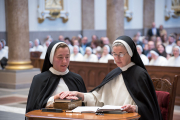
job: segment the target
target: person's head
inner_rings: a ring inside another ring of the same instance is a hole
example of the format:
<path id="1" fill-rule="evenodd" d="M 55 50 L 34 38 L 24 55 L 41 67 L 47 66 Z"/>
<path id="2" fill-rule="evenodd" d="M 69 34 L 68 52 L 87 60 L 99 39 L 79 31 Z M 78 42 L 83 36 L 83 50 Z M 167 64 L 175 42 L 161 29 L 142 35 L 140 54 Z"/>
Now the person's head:
<path id="1" fill-rule="evenodd" d="M 92 53 L 92 49 L 90 47 L 86 47 L 86 53 L 89 57 Z"/>
<path id="2" fill-rule="evenodd" d="M 103 54 L 105 55 L 109 54 L 110 50 L 110 47 L 108 45 L 104 45 L 103 50 Z"/>
<path id="3" fill-rule="evenodd" d="M 73 49 L 73 53 L 76 55 L 79 51 L 79 47 L 76 45 L 74 45 Z"/>
<path id="4" fill-rule="evenodd" d="M 138 45 L 136 46 L 138 54 L 141 55 L 143 51 L 143 50 L 141 46 L 142 45 Z"/>
<path id="5" fill-rule="evenodd" d="M 46 41 L 45 43 L 46 47 L 49 47 L 50 43 L 50 41 Z"/>
<path id="6" fill-rule="evenodd" d="M 40 42 L 39 39 L 37 39 L 34 41 L 34 45 L 37 47 L 39 44 L 40 46 Z"/>
<path id="7" fill-rule="evenodd" d="M 81 41 L 82 44 L 86 44 L 88 42 L 88 38 L 87 37 L 83 37 Z"/>
<path id="8" fill-rule="evenodd" d="M 2 47 L 3 49 L 5 45 L 6 47 L 6 41 L 3 39 L 1 39 L 1 43 L 4 45 Z"/>
<path id="9" fill-rule="evenodd" d="M 136 33 L 136 35 L 134 35 L 133 41 L 136 43 L 139 39 L 139 37 Z"/>
<path id="10" fill-rule="evenodd" d="M 168 38 L 169 45 L 170 44 L 171 44 L 175 42 L 175 37 L 172 33 Z"/>
<path id="11" fill-rule="evenodd" d="M 32 48 L 33 46 L 33 42 L 31 41 L 29 41 L 29 48 Z"/>
<path id="12" fill-rule="evenodd" d="M 155 28 L 156 26 L 155 22 L 152 23 L 152 28 Z"/>
<path id="13" fill-rule="evenodd" d="M 104 45 L 108 45 L 109 43 L 109 38 L 107 37 L 103 37 L 103 43 Z"/>
<path id="14" fill-rule="evenodd" d="M 69 38 L 70 37 L 66 37 L 64 40 L 67 45 L 71 44 L 71 42 Z"/>
<path id="15" fill-rule="evenodd" d="M 156 36 L 151 36 L 150 41 L 152 41 L 156 42 Z"/>
<path id="16" fill-rule="evenodd" d="M 76 46 L 74 45 L 79 46 L 79 41 L 78 40 L 74 40 L 73 45 Z"/>
<path id="17" fill-rule="evenodd" d="M 150 51 L 152 59 L 156 60 L 159 56 L 158 52 L 154 49 Z"/>
<path id="18" fill-rule="evenodd" d="M 96 35 L 92 35 L 92 40 L 93 42 L 97 40 L 97 36 Z"/>
<path id="19" fill-rule="evenodd" d="M 141 36 L 141 32 L 137 32 L 136 36 L 137 35 L 139 38 Z"/>
<path id="20" fill-rule="evenodd" d="M 60 41 L 64 41 L 64 37 L 61 35 L 60 34 L 59 39 Z"/>
<path id="21" fill-rule="evenodd" d="M 148 37 L 143 37 L 142 42 L 144 43 L 142 44 L 147 44 L 148 42 Z"/>
<path id="22" fill-rule="evenodd" d="M 126 48 L 123 43 L 119 42 L 115 43 L 113 43 L 112 50 L 113 55 L 115 62 L 116 63 L 118 67 L 123 67 L 127 65 L 131 62 L 131 57 L 128 53 Z"/>
<path id="23" fill-rule="evenodd" d="M 148 49 L 151 50 L 155 48 L 155 45 L 154 41 L 149 41 L 148 44 Z"/>
<path id="24" fill-rule="evenodd" d="M 162 54 L 165 50 L 165 46 L 163 44 L 159 44 L 157 48 L 158 52 Z"/>
<path id="25" fill-rule="evenodd" d="M 157 36 L 159 37 L 156 37 L 156 42 L 162 42 L 161 37 Z"/>
<path id="26" fill-rule="evenodd" d="M 156 42 L 156 49 L 158 49 L 158 46 L 163 43 L 161 41 L 157 41 L 159 42 Z"/>
<path id="27" fill-rule="evenodd" d="M 180 48 L 180 39 L 176 41 L 177 46 L 179 46 Z"/>
<path id="28" fill-rule="evenodd" d="M 163 30 L 163 25 L 160 25 L 159 28 L 159 30 Z"/>
<path id="29" fill-rule="evenodd" d="M 180 47 L 178 46 L 174 46 L 173 49 L 173 54 L 176 59 L 179 55 L 180 53 Z"/>
<path id="30" fill-rule="evenodd" d="M 60 45 L 59 43 L 55 49 L 54 55 L 53 58 L 53 68 L 58 71 L 61 72 L 65 72 L 68 66 L 69 66 L 70 58 L 70 51 L 68 45 L 65 43 L 61 42 Z"/>
<path id="31" fill-rule="evenodd" d="M 51 39 L 51 35 L 47 35 L 46 39 L 48 40 Z"/>
<path id="32" fill-rule="evenodd" d="M 112 51 L 115 62 L 117 65 L 117 66 L 121 68 L 121 67 L 125 67 L 127 65 L 131 62 L 132 62 L 137 65 L 144 69 L 145 71 L 146 69 L 137 51 L 136 46 L 134 42 L 130 37 L 126 36 L 121 36 L 119 37 L 113 42 L 112 47 Z"/>

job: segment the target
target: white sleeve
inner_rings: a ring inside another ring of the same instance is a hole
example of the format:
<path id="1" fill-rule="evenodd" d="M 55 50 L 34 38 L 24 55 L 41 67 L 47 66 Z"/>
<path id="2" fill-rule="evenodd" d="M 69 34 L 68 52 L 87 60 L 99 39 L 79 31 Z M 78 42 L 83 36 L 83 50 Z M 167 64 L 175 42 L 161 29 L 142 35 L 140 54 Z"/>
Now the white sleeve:
<path id="1" fill-rule="evenodd" d="M 95 96 L 91 93 L 84 93 L 84 101 L 83 101 L 86 105 L 87 106 L 103 106 L 103 103 L 99 102 Z"/>
<path id="2" fill-rule="evenodd" d="M 136 111 L 134 111 L 138 113 L 138 107 L 139 106 L 135 105 L 136 107 Z"/>
<path id="3" fill-rule="evenodd" d="M 47 108 L 53 107 L 54 100 L 54 96 L 53 96 L 49 98 L 47 102 L 46 107 Z"/>

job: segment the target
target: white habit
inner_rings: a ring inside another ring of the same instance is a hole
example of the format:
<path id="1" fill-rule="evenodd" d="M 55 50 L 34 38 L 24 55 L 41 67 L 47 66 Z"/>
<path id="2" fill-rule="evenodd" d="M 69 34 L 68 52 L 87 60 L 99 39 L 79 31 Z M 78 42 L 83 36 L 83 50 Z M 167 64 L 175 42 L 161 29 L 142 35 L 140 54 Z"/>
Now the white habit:
<path id="1" fill-rule="evenodd" d="M 87 62 L 98 62 L 98 57 L 96 55 L 92 54 L 89 56 L 86 54 L 84 56 L 84 61 Z"/>
<path id="2" fill-rule="evenodd" d="M 114 59 L 112 55 L 108 54 L 106 56 L 102 56 L 99 61 L 99 62 L 104 63 L 108 63 L 108 60 L 113 59 Z"/>
<path id="3" fill-rule="evenodd" d="M 72 55 L 71 53 L 70 60 L 71 61 L 83 61 L 83 55 L 81 53 L 77 53 L 75 56 L 74 52 Z"/>
<path id="4" fill-rule="evenodd" d="M 159 56 L 156 60 L 152 59 L 151 60 L 149 64 L 149 65 L 160 66 L 167 66 L 168 62 L 166 58 L 162 56 Z"/>
<path id="5" fill-rule="evenodd" d="M 136 105 L 134 101 L 130 95 L 125 85 L 124 80 L 122 74 L 120 74 L 109 82 L 100 88 L 96 90 L 91 93 L 84 93 L 84 102 L 86 102 L 87 106 L 96 106 L 111 105 L 122 106 L 127 104 Z M 132 62 L 126 66 L 122 68 L 121 67 L 122 71 L 125 71 L 130 67 L 134 65 L 136 65 Z"/>
<path id="6" fill-rule="evenodd" d="M 149 59 L 143 54 L 141 54 L 140 57 L 144 65 L 149 65 Z"/>
<path id="7" fill-rule="evenodd" d="M 172 57 L 170 57 L 168 61 L 168 66 L 171 66 L 180 67 L 180 56 L 176 57 L 178 58 Z"/>
<path id="8" fill-rule="evenodd" d="M 43 46 L 39 45 L 38 46 L 34 46 L 31 51 L 36 51 L 43 52 Z"/>

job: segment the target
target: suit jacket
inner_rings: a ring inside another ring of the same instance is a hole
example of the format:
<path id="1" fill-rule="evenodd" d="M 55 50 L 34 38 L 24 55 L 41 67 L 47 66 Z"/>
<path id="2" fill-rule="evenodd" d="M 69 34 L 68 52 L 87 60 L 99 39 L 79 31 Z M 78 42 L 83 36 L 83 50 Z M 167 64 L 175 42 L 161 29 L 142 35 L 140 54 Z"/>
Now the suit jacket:
<path id="1" fill-rule="evenodd" d="M 149 37 L 153 36 L 152 28 L 148 30 L 147 34 Z M 156 36 L 160 36 L 159 28 L 158 30 L 156 27 Z"/>

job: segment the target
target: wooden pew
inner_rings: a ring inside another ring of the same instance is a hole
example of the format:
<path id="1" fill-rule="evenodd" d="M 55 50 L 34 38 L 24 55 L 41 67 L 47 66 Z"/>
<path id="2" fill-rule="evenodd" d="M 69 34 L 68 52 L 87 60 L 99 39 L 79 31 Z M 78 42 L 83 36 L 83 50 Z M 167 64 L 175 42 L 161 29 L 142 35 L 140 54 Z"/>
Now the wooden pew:
<path id="1" fill-rule="evenodd" d="M 92 90 L 93 88 L 100 84 L 106 75 L 112 70 L 117 67 L 115 63 L 114 65 L 114 60 L 113 62 L 112 60 L 107 63 L 101 63 L 83 62 L 79 62 L 71 61 L 69 67 L 70 71 L 74 72 L 82 76 L 83 79 L 85 83 L 86 87 L 88 91 Z M 180 76 L 180 67 L 171 67 L 153 66 L 145 66 L 151 78 L 161 78 L 169 80 L 171 83 L 171 80 L 173 80 L 175 75 L 179 75 Z M 33 66 L 41 69 L 42 71 L 42 68 L 44 60 L 40 59 L 31 59 Z M 175 103 L 176 105 L 180 105 L 180 87 L 177 87 L 176 95 L 176 99 Z M 177 85 L 178 86 L 180 86 L 180 81 L 179 79 Z M 178 78 L 180 79 L 180 77 Z"/>

